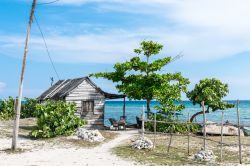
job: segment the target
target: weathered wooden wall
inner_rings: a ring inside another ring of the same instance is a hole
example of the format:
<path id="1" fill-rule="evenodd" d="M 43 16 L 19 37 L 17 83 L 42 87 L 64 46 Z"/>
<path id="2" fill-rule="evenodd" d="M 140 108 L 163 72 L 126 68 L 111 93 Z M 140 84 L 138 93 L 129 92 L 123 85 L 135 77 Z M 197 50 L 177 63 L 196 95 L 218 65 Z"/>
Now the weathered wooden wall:
<path id="1" fill-rule="evenodd" d="M 103 125 L 104 111 L 104 107 L 105 99 L 104 95 L 99 92 L 99 91 L 86 81 L 83 81 L 80 85 L 69 93 L 65 98 L 66 101 L 69 102 L 75 102 L 77 107 L 77 112 L 80 113 L 82 108 L 82 101 L 93 101 L 94 103 L 94 111 L 92 112 L 87 113 L 84 117 L 88 121 L 90 125 Z"/>

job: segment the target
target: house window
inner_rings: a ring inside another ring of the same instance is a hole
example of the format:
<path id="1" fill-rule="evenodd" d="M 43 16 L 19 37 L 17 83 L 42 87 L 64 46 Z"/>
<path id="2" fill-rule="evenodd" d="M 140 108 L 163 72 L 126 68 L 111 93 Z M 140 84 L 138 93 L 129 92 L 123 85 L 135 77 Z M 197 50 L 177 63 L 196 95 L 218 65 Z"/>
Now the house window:
<path id="1" fill-rule="evenodd" d="M 94 110 L 94 101 L 82 101 L 82 112 L 83 114 L 89 112 L 93 112 Z"/>

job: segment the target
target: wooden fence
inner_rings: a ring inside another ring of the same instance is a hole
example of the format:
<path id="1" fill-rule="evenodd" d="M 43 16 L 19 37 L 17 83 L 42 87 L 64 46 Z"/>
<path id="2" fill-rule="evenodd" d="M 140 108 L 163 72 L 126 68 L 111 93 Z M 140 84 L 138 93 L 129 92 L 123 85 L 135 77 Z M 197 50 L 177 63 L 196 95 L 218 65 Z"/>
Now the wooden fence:
<path id="1" fill-rule="evenodd" d="M 172 137 L 175 136 L 183 136 L 187 137 L 188 144 L 187 151 L 188 155 L 190 155 L 190 143 L 191 137 L 195 137 L 198 138 L 203 139 L 203 149 L 206 150 L 207 148 L 207 140 L 217 143 L 220 145 L 220 160 L 222 163 L 223 159 L 223 146 L 238 146 L 238 153 L 239 163 L 242 164 L 242 145 L 245 146 L 250 146 L 250 144 L 242 144 L 241 141 L 240 128 L 243 127 L 240 123 L 240 114 L 239 105 L 239 101 L 238 99 L 236 105 L 237 121 L 237 125 L 233 125 L 238 128 L 238 143 L 236 144 L 228 144 L 224 143 L 224 138 L 223 140 L 224 132 L 223 134 L 224 115 L 224 111 L 221 112 L 221 124 L 220 141 L 216 141 L 209 138 L 207 138 L 206 127 L 207 126 L 204 102 L 201 103 L 203 112 L 203 121 L 202 123 L 190 122 L 189 117 L 189 112 L 188 114 L 188 118 L 187 122 L 173 122 L 161 121 L 157 121 L 156 117 L 156 113 L 154 113 L 154 120 L 145 120 L 144 115 L 144 106 L 142 112 L 142 127 L 141 132 L 142 130 L 142 135 L 144 138 L 144 133 L 148 134 L 152 134 L 154 135 L 153 139 L 154 147 L 156 146 L 156 135 L 159 134 L 164 135 L 168 135 L 171 137 L 170 138 L 167 150 L 169 152 L 172 141 Z M 186 124 L 188 127 L 188 133 L 186 134 L 179 134 L 171 132 L 169 133 L 158 132 L 156 131 L 157 127 L 157 123 L 172 124 Z M 201 136 L 195 135 L 190 133 L 190 124 L 196 124 L 203 125 L 203 136 Z M 145 131 L 144 126 L 145 121 L 146 122 L 153 122 L 154 129 L 153 132 L 147 131 Z"/>

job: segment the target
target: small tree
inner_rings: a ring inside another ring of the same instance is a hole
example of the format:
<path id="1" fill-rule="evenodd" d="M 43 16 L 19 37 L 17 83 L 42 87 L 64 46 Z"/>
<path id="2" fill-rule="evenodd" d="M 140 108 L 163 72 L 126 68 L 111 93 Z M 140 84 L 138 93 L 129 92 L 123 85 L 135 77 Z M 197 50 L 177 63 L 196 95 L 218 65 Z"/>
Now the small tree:
<path id="1" fill-rule="evenodd" d="M 182 77 L 181 73 L 177 73 L 175 74 L 169 74 L 169 75 L 165 77 L 165 82 L 162 83 L 160 88 L 157 88 L 154 93 L 155 93 L 155 98 L 159 103 L 160 104 L 156 106 L 156 109 L 161 111 L 162 114 L 156 114 L 156 120 L 159 121 L 178 122 L 178 120 L 176 114 L 177 112 L 181 112 L 185 107 L 185 105 L 180 103 L 180 104 L 176 103 L 181 101 L 181 98 L 182 92 L 186 92 L 187 86 L 188 83 L 189 85 L 189 80 L 185 78 Z M 159 123 L 161 124 L 157 124 L 156 131 L 159 132 L 176 132 L 183 133 L 188 132 L 188 126 L 184 124 L 169 124 Z M 154 131 L 154 122 L 150 121 L 152 122 L 146 122 L 146 128 L 151 131 Z M 191 131 L 195 131 L 198 130 L 198 126 L 193 125 L 191 126 L 190 127 Z M 149 119 L 154 120 L 154 116 L 151 116 Z"/>
<path id="2" fill-rule="evenodd" d="M 159 54 L 163 47 L 164 46 L 156 42 L 150 41 L 144 41 L 140 43 L 141 47 L 133 51 L 137 54 L 145 56 L 146 60 L 142 60 L 139 56 L 134 57 L 128 61 L 121 63 L 116 63 L 114 66 L 115 72 L 103 72 L 92 74 L 89 76 L 101 77 L 105 78 L 114 82 L 117 83 L 117 87 L 118 91 L 126 94 L 129 99 L 139 100 L 143 99 L 147 101 L 147 112 L 148 118 L 150 111 L 150 102 L 154 97 L 155 93 L 157 89 L 161 89 L 162 85 L 168 84 L 173 80 L 179 79 L 183 79 L 179 73 L 169 74 L 171 73 L 165 74 L 159 74 L 160 70 L 169 63 L 171 62 L 171 57 L 167 57 L 151 61 L 151 56 Z"/>
<path id="3" fill-rule="evenodd" d="M 205 113 L 209 113 L 211 108 L 212 112 L 219 110 L 226 110 L 226 109 L 234 107 L 234 105 L 233 104 L 229 104 L 225 102 L 222 101 L 222 100 L 229 92 L 228 85 L 226 84 L 224 84 L 219 80 L 213 78 L 211 79 L 206 79 L 200 80 L 199 84 L 196 84 L 194 89 L 191 91 L 187 93 L 187 97 L 188 97 L 190 101 L 192 101 L 194 105 L 198 103 L 201 107 L 201 102 L 204 101 L 205 105 L 207 108 L 205 112 Z M 203 111 L 201 111 L 196 113 L 191 117 L 190 121 L 192 122 L 197 115 L 203 114 Z"/>

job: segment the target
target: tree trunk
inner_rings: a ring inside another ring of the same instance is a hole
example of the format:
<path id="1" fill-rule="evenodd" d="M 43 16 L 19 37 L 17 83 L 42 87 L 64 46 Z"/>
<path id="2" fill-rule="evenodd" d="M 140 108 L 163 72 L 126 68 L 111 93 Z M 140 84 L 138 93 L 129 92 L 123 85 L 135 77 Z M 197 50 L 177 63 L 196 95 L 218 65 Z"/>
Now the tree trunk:
<path id="1" fill-rule="evenodd" d="M 149 120 L 150 110 L 150 103 L 151 99 L 147 99 L 147 117 Z"/>
<path id="2" fill-rule="evenodd" d="M 204 113 L 202 112 L 204 111 L 199 111 L 201 112 L 198 112 L 193 115 L 192 116 L 190 120 L 191 124 L 192 123 L 196 116 L 197 116 Z M 205 113 L 209 113 L 209 108 L 207 108 L 207 111 L 206 109 Z"/>

